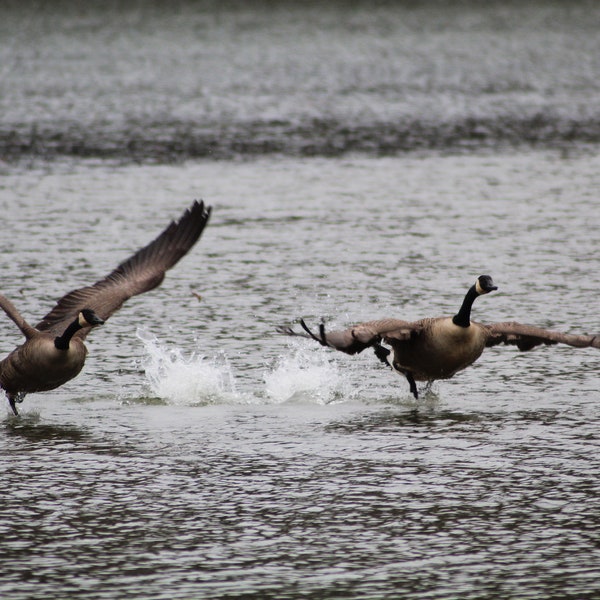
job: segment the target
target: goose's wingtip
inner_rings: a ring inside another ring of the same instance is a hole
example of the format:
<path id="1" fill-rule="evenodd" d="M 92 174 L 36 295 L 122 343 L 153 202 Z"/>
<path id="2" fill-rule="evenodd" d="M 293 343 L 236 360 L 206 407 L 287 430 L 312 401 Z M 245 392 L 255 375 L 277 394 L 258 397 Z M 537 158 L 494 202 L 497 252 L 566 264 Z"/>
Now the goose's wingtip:
<path id="1" fill-rule="evenodd" d="M 278 334 L 287 335 L 297 335 L 297 334 L 290 326 L 286 326 L 282 325 L 276 327 L 275 330 Z"/>
<path id="2" fill-rule="evenodd" d="M 207 218 L 211 214 L 212 210 L 212 206 L 206 204 L 203 199 L 194 199 L 192 206 L 188 209 L 190 213 L 196 211 L 207 214 Z"/>

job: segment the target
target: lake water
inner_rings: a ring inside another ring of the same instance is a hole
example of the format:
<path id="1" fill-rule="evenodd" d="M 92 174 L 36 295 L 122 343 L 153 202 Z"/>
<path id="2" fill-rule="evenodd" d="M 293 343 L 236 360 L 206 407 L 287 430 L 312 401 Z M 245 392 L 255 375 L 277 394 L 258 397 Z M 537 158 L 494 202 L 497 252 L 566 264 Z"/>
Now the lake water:
<path id="1" fill-rule="evenodd" d="M 600 594 L 599 352 L 552 346 L 521 354 L 512 347 L 490 348 L 472 368 L 413 400 L 405 380 L 384 369 L 371 353 L 352 357 L 276 334 L 277 325 L 326 320 L 329 328 L 386 316 L 408 319 L 454 313 L 477 275 L 490 272 L 500 290 L 475 302 L 474 319 L 485 322 L 515 320 L 573 332 L 600 332 L 597 295 L 600 288 L 599 6 L 584 2 L 486 3 L 306 4 L 142 3 L 103 11 L 62 2 L 51 7 L 20 4 L 2 10 L 0 174 L 2 290 L 35 323 L 65 291 L 97 281 L 200 197 L 214 207 L 212 220 L 195 249 L 170 272 L 161 288 L 132 300 L 88 338 L 89 357 L 81 376 L 56 391 L 25 397 L 18 420 L 6 409 L 0 423 L 0 464 L 4 486 L 0 517 L 0 596 L 8 598 L 537 598 L 596 599 Z M 9 318 L 2 318 L 0 351 L 7 353 L 22 339 Z"/>

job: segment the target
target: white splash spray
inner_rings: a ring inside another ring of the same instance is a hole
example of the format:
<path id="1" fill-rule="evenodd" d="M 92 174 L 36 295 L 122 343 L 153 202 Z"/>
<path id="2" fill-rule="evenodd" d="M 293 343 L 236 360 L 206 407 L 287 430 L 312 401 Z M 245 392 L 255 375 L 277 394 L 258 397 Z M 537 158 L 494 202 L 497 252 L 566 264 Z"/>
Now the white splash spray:
<path id="1" fill-rule="evenodd" d="M 150 390 L 154 395 L 173 404 L 190 405 L 235 402 L 241 400 L 235 388 L 235 379 L 230 365 L 224 355 L 210 360 L 203 356 L 193 353 L 189 357 L 185 357 L 180 349 L 176 348 L 169 349 L 160 344 L 157 338 L 145 330 L 138 329 L 137 336 L 144 344 L 146 351 L 146 356 L 142 363 Z"/>
<path id="2" fill-rule="evenodd" d="M 337 363 L 320 352 L 304 347 L 290 349 L 291 353 L 279 359 L 274 366 L 259 374 L 257 384 L 251 392 L 243 393 L 238 390 L 234 370 L 224 353 L 212 358 L 193 353 L 188 357 L 178 348 L 169 348 L 148 331 L 139 328 L 136 335 L 144 344 L 146 354 L 141 363 L 150 393 L 161 400 L 178 405 L 235 404 L 259 404 L 304 403 L 327 404 L 353 396 L 340 373 Z"/>
<path id="3" fill-rule="evenodd" d="M 267 397 L 274 403 L 293 402 L 309 402 L 323 404 L 331 403 L 342 396 L 343 381 L 335 362 L 330 362 L 324 354 L 312 352 L 302 348 L 298 348 L 290 355 L 280 358 L 273 370 L 264 373 L 263 378 Z"/>

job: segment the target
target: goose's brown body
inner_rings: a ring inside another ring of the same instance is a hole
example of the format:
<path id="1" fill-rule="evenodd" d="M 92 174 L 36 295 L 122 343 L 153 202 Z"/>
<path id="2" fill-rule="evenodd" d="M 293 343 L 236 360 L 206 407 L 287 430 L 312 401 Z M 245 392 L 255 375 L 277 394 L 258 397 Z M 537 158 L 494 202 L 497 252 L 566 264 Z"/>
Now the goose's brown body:
<path id="1" fill-rule="evenodd" d="M 9 396 L 52 390 L 62 385 L 77 376 L 83 368 L 87 354 L 87 349 L 83 341 L 76 337 L 72 339 L 67 350 L 60 350 L 55 347 L 53 335 L 43 333 L 29 340 L 11 352 L 5 359 L 0 362 L 0 384 Z"/>
<path id="2" fill-rule="evenodd" d="M 427 330 L 428 335 L 417 335 L 411 340 L 396 340 L 393 344 L 393 367 L 400 372 L 410 371 L 416 381 L 429 381 L 439 379 L 447 379 L 469 366 L 480 357 L 486 346 L 486 334 L 481 328 L 471 326 L 466 328 L 455 325 L 450 317 L 441 317 L 421 321 L 422 329 Z"/>
<path id="3" fill-rule="evenodd" d="M 288 327 L 279 328 L 280 332 L 289 335 L 311 338 L 322 344 L 349 354 L 356 354 L 372 346 L 378 358 L 407 377 L 414 395 L 418 397 L 415 381 L 431 381 L 450 378 L 476 361 L 486 348 L 500 344 L 516 345 L 523 352 L 540 345 L 565 344 L 579 348 L 591 347 L 600 349 L 600 335 L 572 334 L 554 331 L 515 322 L 496 323 L 487 325 L 470 321 L 470 314 L 473 301 L 480 295 L 488 293 L 496 288 L 489 276 L 480 276 L 476 284 L 470 288 L 457 315 L 450 317 L 427 318 L 412 322 L 390 318 L 362 323 L 345 330 L 326 332 L 324 326 L 320 326 L 319 334 L 314 333 L 301 321 L 304 332 L 297 332 Z M 380 344 L 384 343 L 392 347 L 390 352 Z"/>
<path id="4" fill-rule="evenodd" d="M 173 222 L 155 239 L 122 263 L 112 272 L 92 285 L 71 291 L 58 301 L 54 308 L 34 327 L 30 326 L 9 299 L 0 294 L 0 307 L 19 328 L 27 340 L 0 362 L 0 385 L 6 392 L 13 411 L 17 414 L 15 402 L 20 401 L 26 393 L 43 391 L 55 389 L 78 375 L 84 365 L 87 354 L 84 339 L 94 325 L 101 324 L 120 308 L 128 298 L 155 289 L 163 281 L 166 271 L 175 265 L 196 243 L 209 220 L 211 209 L 202 202 L 194 202 L 191 208 L 185 211 L 179 221 Z"/>

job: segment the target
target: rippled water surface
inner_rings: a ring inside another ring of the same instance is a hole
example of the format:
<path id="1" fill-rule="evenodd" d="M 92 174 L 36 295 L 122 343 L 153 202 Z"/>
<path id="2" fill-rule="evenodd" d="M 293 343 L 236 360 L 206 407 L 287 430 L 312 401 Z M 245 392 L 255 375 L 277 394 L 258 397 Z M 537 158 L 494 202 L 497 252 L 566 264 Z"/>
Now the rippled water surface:
<path id="1" fill-rule="evenodd" d="M 485 322 L 516 320 L 573 332 L 599 332 L 600 162 L 593 136 L 597 91 L 595 37 L 587 34 L 598 16 L 591 4 L 538 2 L 536 11 L 514 7 L 431 9 L 431 3 L 366 6 L 299 12 L 206 8 L 198 12 L 185 3 L 166 15 L 157 2 L 132 11 L 78 12 L 35 13 L 12 7 L 11 64 L 3 62 L 3 155 L 0 171 L 2 291 L 35 323 L 68 290 L 94 282 L 155 235 L 197 197 L 214 206 L 212 219 L 197 246 L 167 276 L 161 288 L 132 300 L 88 338 L 89 357 L 81 376 L 56 391 L 25 397 L 19 419 L 0 407 L 0 468 L 4 479 L 0 515 L 0 596 L 13 599 L 54 598 L 555 598 L 590 599 L 600 597 L 599 481 L 600 352 L 552 346 L 521 354 L 512 347 L 490 348 L 472 368 L 413 399 L 405 380 L 390 373 L 369 353 L 352 357 L 276 334 L 277 325 L 325 320 L 332 327 L 387 316 L 409 319 L 454 313 L 477 275 L 490 272 L 500 290 L 476 301 L 473 318 Z M 409 148 L 379 144 L 398 111 L 416 117 L 403 122 L 416 140 Z M 455 123 L 509 123 L 517 144 L 491 129 L 477 144 Z M 11 320 L 1 316 L 0 347 L 3 356 L 21 340 Z M 490 51 L 471 54 L 469 70 L 452 52 L 458 40 Z M 183 63 L 194 59 L 208 80 L 201 95 Z M 189 136 L 173 151 L 178 135 L 160 107 L 187 124 Z M 377 58 L 397 55 L 401 43 L 416 61 L 390 61 L 391 77 Z M 401 73 L 416 96 L 382 85 Z M 456 134 L 442 153 L 432 140 L 449 126 Z M 200 151 L 200 128 L 218 143 L 215 153 Z M 321 139 L 340 126 L 335 152 Z M 543 120 L 527 120 L 536 101 Z M 348 39 L 358 40 L 362 53 L 349 52 Z M 49 87 L 44 69 L 64 85 Z M 52 34 L 27 37 L 55 23 Z M 554 66 L 537 70 L 542 54 Z M 266 83 L 248 65 L 270 74 Z"/>
<path id="2" fill-rule="evenodd" d="M 331 2 L 142 1 L 110 5 L 66 1 L 47 3 L 21 1 L 4 4 L 0 21 L 0 153 L 9 156 L 97 155 L 140 160 L 162 160 L 211 156 L 229 157 L 268 153 L 336 156 L 352 151 L 387 154 L 405 150 L 470 148 L 600 142 L 600 6 L 594 1 L 462 1 L 376 2 L 335 0 Z"/>
<path id="3" fill-rule="evenodd" d="M 473 369 L 438 385 L 418 403 L 410 398 L 406 382 L 382 368 L 372 356 L 347 357 L 276 335 L 275 327 L 303 316 L 315 323 L 322 317 L 337 325 L 388 314 L 408 318 L 453 312 L 476 274 L 490 271 L 501 289 L 475 304 L 476 318 L 486 321 L 514 319 L 575 331 L 598 330 L 597 158 L 534 153 L 511 156 L 324 160 L 263 160 L 147 167 L 61 164 L 4 175 L 1 194 L 10 211 L 3 224 L 3 288 L 32 319 L 41 316 L 64 290 L 95 280 L 150 237 L 200 193 L 214 204 L 214 218 L 197 247 L 171 272 L 161 289 L 133 300 L 89 338 L 90 357 L 81 376 L 58 391 L 26 397 L 21 418 L 3 417 L 0 454 L 5 488 L 0 526 L 3 567 L 0 589 L 15 599 L 59 595 L 94 597 L 399 597 L 591 597 L 600 592 L 598 543 L 598 352 L 552 347 L 521 354 L 510 348 L 490 349 Z M 3 326 L 4 352 L 19 340 L 7 318 Z"/>

